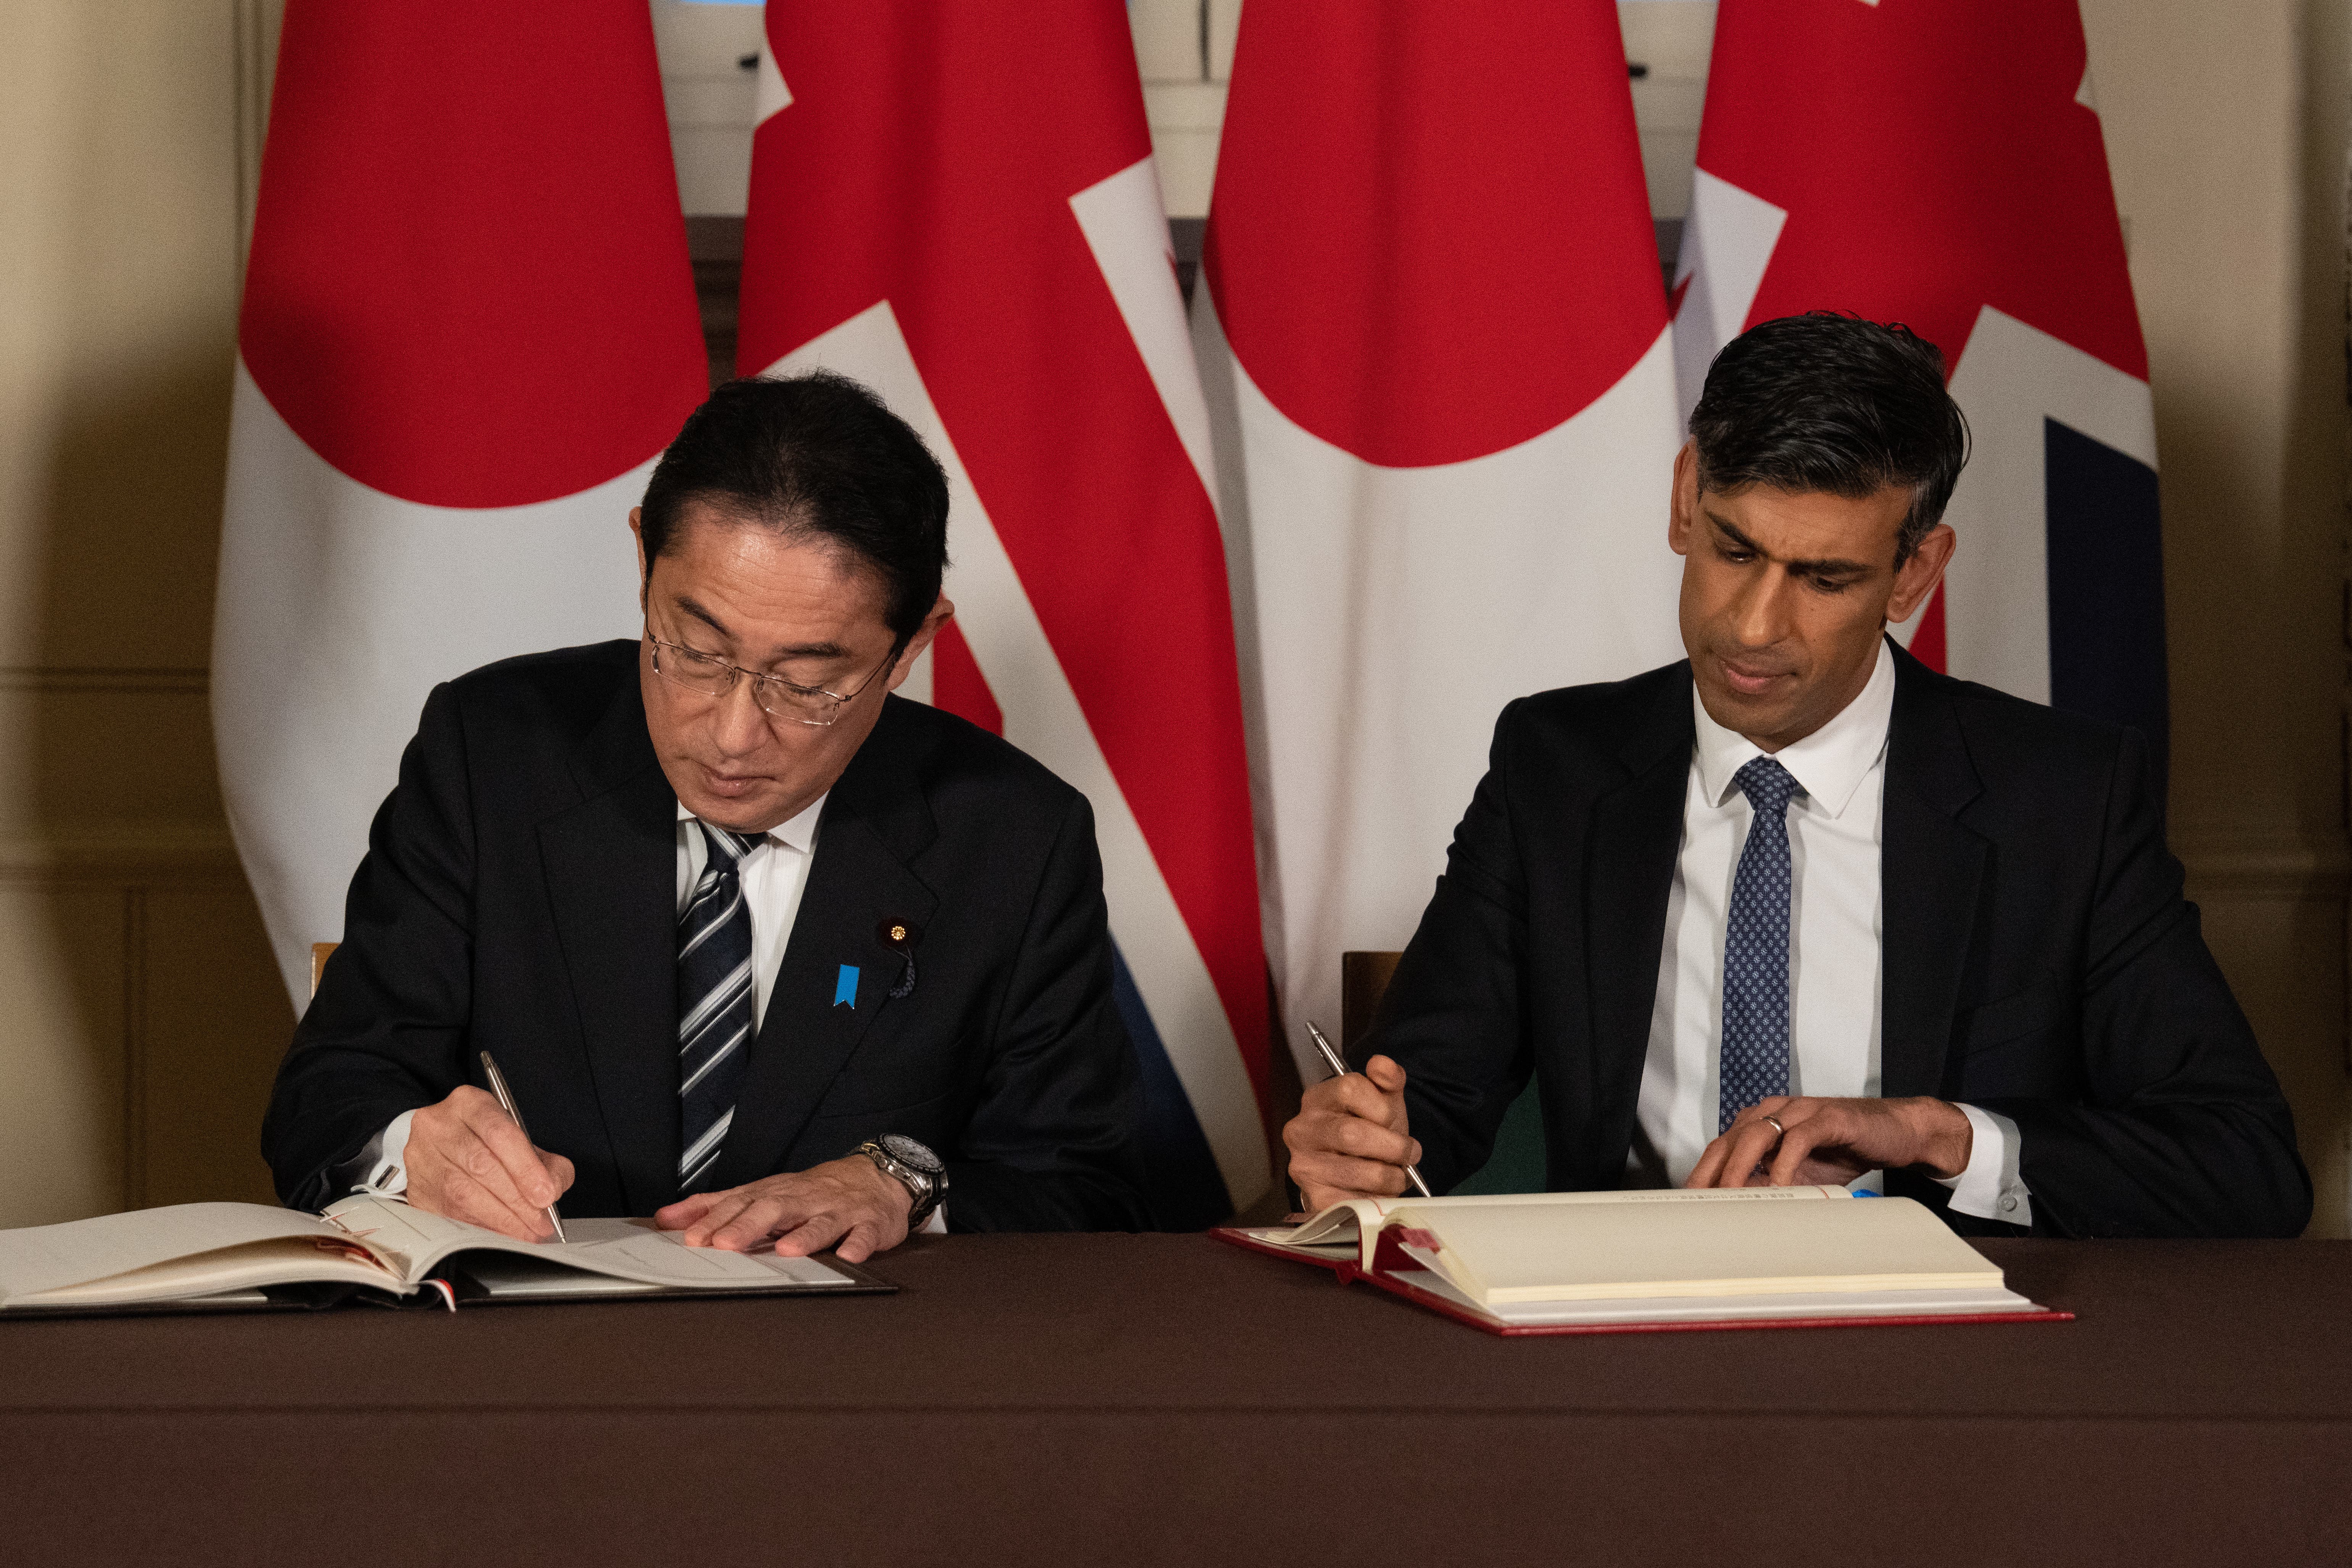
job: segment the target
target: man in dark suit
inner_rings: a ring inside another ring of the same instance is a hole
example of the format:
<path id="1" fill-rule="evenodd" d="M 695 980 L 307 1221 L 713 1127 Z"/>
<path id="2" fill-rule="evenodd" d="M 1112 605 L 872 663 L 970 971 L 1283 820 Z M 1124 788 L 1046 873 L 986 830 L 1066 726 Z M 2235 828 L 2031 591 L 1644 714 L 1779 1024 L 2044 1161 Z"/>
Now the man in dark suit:
<path id="1" fill-rule="evenodd" d="M 944 622 L 946 479 L 915 434 L 854 383 L 826 375 L 729 384 L 687 422 L 632 515 L 645 589 L 642 638 L 506 660 L 436 689 L 350 889 L 344 934 L 280 1068 L 262 1140 L 285 1202 L 316 1208 L 360 1185 L 526 1238 L 549 1235 L 548 1204 L 582 1215 L 653 1214 L 692 1244 L 866 1257 L 948 1216 L 958 1229 L 1134 1228 L 1143 1223 L 1134 1134 L 1138 1069 L 1111 999 L 1111 956 L 1091 814 L 1086 798 L 1005 742 L 950 715 L 888 695 Z M 482 1053 L 493 1056 L 539 1145 L 488 1094 Z"/>
<path id="2" fill-rule="evenodd" d="M 1685 562 L 1679 614 L 1688 660 L 1621 682 L 1540 693 L 1507 706 L 1447 867 L 1382 1004 L 1365 1071 L 1316 1086 L 1285 1134 L 1306 1203 L 1402 1192 L 1408 1161 L 1441 1193 L 1484 1164 L 1504 1112 L 1533 1073 L 1540 1089 L 1551 1189 L 1847 1183 L 1881 1172 L 1886 1191 L 1927 1202 L 1963 1233 L 2068 1236 L 2294 1236 L 2308 1221 L 2311 1191 L 2279 1089 L 2204 942 L 2168 849 L 2149 751 L 2137 734 L 1933 673 L 1884 636 L 1927 602 L 1956 545 L 1940 516 L 1965 458 L 1966 433 L 1935 349 L 1901 329 L 1818 314 L 1758 325 L 1718 356 L 1675 468 L 1668 539 Z"/>

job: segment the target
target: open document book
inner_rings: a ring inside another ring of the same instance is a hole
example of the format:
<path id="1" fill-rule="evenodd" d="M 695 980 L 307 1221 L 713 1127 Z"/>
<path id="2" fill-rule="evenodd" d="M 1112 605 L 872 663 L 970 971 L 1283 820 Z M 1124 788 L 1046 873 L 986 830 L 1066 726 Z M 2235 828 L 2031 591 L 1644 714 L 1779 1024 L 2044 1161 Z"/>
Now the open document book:
<path id="1" fill-rule="evenodd" d="M 441 1302 L 788 1291 L 864 1293 L 892 1289 L 839 1262 L 689 1247 L 646 1219 L 577 1218 L 565 1221 L 568 1244 L 524 1242 L 388 1200 L 358 1195 L 331 1205 L 322 1216 L 255 1205 L 216 1203 L 179 1205 L 0 1233 L 0 1316 L 171 1306 L 183 1310 L 232 1310 L 321 1302 L 361 1290 L 396 1300 L 431 1289 Z"/>
<path id="2" fill-rule="evenodd" d="M 1946 1226 L 1927 1207 L 1905 1198 L 1857 1197 L 1841 1186 L 1704 1190 L 1657 1190 L 1354 1200 L 1328 1208 L 1296 1226 L 1223 1230 L 1214 1234 L 1242 1246 L 1321 1264 L 1496 1332 L 1520 1332 L 1906 1321 L 2065 1321 L 2005 1288 L 2002 1271 Z"/>

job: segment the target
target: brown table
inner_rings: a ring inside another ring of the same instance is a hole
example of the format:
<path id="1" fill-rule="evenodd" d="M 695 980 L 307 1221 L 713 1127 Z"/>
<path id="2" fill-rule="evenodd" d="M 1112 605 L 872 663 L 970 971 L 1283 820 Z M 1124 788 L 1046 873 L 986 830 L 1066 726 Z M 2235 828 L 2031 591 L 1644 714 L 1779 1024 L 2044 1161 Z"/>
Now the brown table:
<path id="1" fill-rule="evenodd" d="M 876 1268 L 904 1289 L 889 1298 L 551 1305 L 412 1313 L 0 1322 L 0 1563 L 496 1564 L 565 1562 L 1610 1563 L 2352 1563 L 2352 1243 L 1988 1243 L 2017 1289 L 2081 1314 L 2078 1323 L 1497 1339 L 1314 1269 L 1188 1236 L 921 1237 Z"/>

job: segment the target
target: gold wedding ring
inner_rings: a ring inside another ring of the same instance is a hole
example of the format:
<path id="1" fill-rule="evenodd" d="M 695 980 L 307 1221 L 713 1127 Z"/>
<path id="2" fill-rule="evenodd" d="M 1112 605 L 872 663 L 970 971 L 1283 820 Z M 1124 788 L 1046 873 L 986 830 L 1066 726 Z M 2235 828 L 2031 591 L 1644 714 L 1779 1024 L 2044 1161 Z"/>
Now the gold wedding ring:
<path id="1" fill-rule="evenodd" d="M 1777 1137 L 1785 1137 L 1785 1127 L 1774 1117 L 1769 1114 L 1760 1118 L 1763 1121 L 1772 1126 Z"/>

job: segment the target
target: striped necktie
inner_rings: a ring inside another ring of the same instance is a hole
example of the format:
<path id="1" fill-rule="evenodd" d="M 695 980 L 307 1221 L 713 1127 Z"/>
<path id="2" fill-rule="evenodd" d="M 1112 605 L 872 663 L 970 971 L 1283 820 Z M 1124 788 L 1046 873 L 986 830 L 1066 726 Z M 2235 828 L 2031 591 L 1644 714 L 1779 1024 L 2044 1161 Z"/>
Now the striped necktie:
<path id="1" fill-rule="evenodd" d="M 1770 756 L 1757 756 L 1738 770 L 1733 780 L 1751 803 L 1752 819 L 1734 879 L 1727 928 L 1720 1057 L 1718 1132 L 1727 1129 L 1740 1111 L 1768 1097 L 1788 1095 L 1790 1082 L 1790 952 L 1791 858 L 1785 817 L 1791 798 L 1804 792 L 1795 778 Z"/>
<path id="2" fill-rule="evenodd" d="M 680 1193 L 691 1193 L 715 1164 L 730 1124 L 736 1097 L 748 1058 L 754 1016 L 751 922 L 740 883 L 739 863 L 758 841 L 697 820 L 707 847 L 705 864 L 678 924 L 677 988 L 681 1152 L 678 1173 Z"/>

